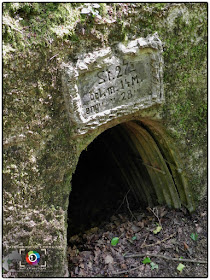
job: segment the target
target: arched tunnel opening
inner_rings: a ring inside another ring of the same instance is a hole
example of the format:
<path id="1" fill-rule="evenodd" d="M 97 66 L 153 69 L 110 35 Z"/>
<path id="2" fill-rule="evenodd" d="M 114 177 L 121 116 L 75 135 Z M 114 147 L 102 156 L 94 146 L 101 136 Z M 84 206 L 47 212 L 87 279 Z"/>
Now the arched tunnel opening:
<path id="1" fill-rule="evenodd" d="M 128 207 L 128 205 L 122 203 L 125 195 L 131 211 L 135 209 L 159 204 L 166 205 L 170 207 L 179 208 L 183 205 L 187 207 L 189 211 L 195 210 L 191 191 L 184 177 L 182 167 L 178 159 L 176 153 L 169 142 L 168 137 L 157 123 L 150 121 L 145 122 L 139 121 L 129 121 L 115 126 L 102 133 L 81 153 L 76 170 L 72 178 L 72 190 L 70 195 L 68 213 L 68 241 L 71 236 L 95 226 L 110 218 L 119 208 Z"/>

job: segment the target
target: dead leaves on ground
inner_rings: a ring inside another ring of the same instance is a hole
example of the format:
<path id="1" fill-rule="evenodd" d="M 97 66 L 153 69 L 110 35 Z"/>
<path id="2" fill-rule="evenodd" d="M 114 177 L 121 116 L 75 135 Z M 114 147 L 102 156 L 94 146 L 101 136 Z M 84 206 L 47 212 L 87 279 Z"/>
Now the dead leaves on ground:
<path id="1" fill-rule="evenodd" d="M 151 211 L 143 213 L 134 212 L 135 220 L 131 221 L 129 215 L 121 214 L 115 215 L 110 218 L 110 222 L 106 224 L 103 228 L 95 227 L 82 234 L 76 236 L 72 236 L 70 240 L 71 245 L 68 249 L 70 277 L 109 277 L 116 276 L 118 271 L 126 271 L 120 275 L 123 277 L 146 277 L 165 276 L 157 273 L 164 269 L 170 272 L 173 270 L 174 275 L 178 275 L 177 265 L 168 263 L 162 260 L 151 261 L 152 265 L 148 264 L 142 264 L 143 259 L 129 258 L 124 258 L 125 254 L 136 252 L 145 253 L 145 258 L 152 254 L 156 254 L 160 253 L 173 257 L 193 257 L 193 242 L 189 232 L 186 236 L 186 221 L 183 220 L 183 213 L 176 212 L 172 210 L 169 211 L 163 207 L 160 207 L 151 213 Z M 156 222 L 160 221 L 161 225 Z M 172 269 L 168 269 L 171 265 Z"/>

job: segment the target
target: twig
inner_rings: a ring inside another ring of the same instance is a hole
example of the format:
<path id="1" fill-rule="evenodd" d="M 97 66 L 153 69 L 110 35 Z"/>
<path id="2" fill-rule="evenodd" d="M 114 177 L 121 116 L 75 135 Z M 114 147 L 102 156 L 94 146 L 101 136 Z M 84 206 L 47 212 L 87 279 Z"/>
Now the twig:
<path id="1" fill-rule="evenodd" d="M 161 223 L 161 222 L 158 215 L 158 209 L 156 208 L 151 209 L 150 207 L 146 208 L 151 212 L 153 213 L 153 214 L 158 220 L 159 225 L 162 226 Z M 156 209 L 156 214 L 155 212 Z"/>
<path id="2" fill-rule="evenodd" d="M 146 244 L 144 245 L 145 242 L 143 242 L 143 245 L 142 243 L 141 248 L 150 247 L 160 244 L 166 241 L 176 235 L 176 233 L 175 233 L 173 234 L 172 234 L 164 239 L 163 240 L 159 240 L 155 243 L 151 244 Z"/>
<path id="3" fill-rule="evenodd" d="M 122 202 L 118 208 L 115 212 L 114 214 L 118 212 L 118 211 L 124 203 L 124 202 L 126 198 L 126 197 L 130 191 L 130 188 L 124 197 Z"/>
<path id="4" fill-rule="evenodd" d="M 117 272 L 113 272 L 114 275 L 123 274 L 128 273 L 135 270 L 139 268 L 139 266 L 134 268 L 133 268 L 129 270 L 125 270 Z"/>
<path id="5" fill-rule="evenodd" d="M 177 258 L 173 258 L 162 255 L 154 254 L 148 254 L 150 257 L 154 257 L 161 258 L 171 261 L 189 262 L 196 263 L 201 263 L 206 264 L 207 262 L 208 261 L 200 260 L 187 259 Z M 135 257 L 145 257 L 145 255 L 148 255 L 146 254 L 131 254 L 133 255 L 129 255 L 125 256 L 127 255 L 123 256 L 126 258 Z"/>
<path id="6" fill-rule="evenodd" d="M 142 248 L 145 247 L 144 245 L 149 235 L 149 232 L 146 236 L 146 237 L 140 247 Z"/>
<path id="7" fill-rule="evenodd" d="M 129 204 L 127 197 L 127 194 L 125 198 L 126 198 L 127 207 L 131 215 L 135 220 L 137 218 L 135 217 L 130 209 Z"/>
<path id="8" fill-rule="evenodd" d="M 161 258 L 171 261 L 189 262 L 194 263 L 200 263 L 207 264 L 207 261 L 201 260 L 184 259 L 178 258 L 172 258 L 165 256 L 161 255 L 149 254 L 150 257 L 154 257 Z M 135 270 L 139 268 L 139 266 L 136 267 L 129 270 L 126 270 L 117 272 L 113 272 L 114 275 L 123 274 L 128 273 Z M 125 258 L 134 257 L 145 257 L 145 254 L 135 254 L 133 255 L 125 256 Z"/>

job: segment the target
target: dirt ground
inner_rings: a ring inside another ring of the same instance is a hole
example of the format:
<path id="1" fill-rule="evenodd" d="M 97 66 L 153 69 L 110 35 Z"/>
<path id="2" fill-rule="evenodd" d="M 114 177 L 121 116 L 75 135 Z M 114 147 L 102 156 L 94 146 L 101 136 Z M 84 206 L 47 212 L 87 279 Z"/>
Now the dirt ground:
<path id="1" fill-rule="evenodd" d="M 207 203 L 205 198 L 197 208 L 196 212 L 190 215 L 186 209 L 176 210 L 159 206 L 142 210 L 131 210 L 129 206 L 129 202 L 124 201 L 124 205 L 107 221 L 95 226 L 84 232 L 70 237 L 68 251 L 69 267 L 70 277 L 208 277 L 207 264 L 198 261 L 207 261 Z M 110 243 L 114 237 L 118 237 L 119 241 L 115 246 Z M 180 263 L 184 265 L 181 272 L 177 268 Z M 173 261 L 171 258 L 179 259 Z M 143 264 L 147 259 L 148 263 Z M 135 254 L 139 256 L 131 256 Z"/>

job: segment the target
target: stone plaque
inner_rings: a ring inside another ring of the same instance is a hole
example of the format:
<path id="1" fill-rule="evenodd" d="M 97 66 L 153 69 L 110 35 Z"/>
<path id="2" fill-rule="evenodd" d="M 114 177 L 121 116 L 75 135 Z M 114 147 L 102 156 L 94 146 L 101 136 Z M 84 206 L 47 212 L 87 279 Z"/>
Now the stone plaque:
<path id="1" fill-rule="evenodd" d="M 88 129 L 93 129 L 97 126 L 122 115 L 127 115 L 133 113 L 138 110 L 163 102 L 162 69 L 163 62 L 162 57 L 162 45 L 160 40 L 156 34 L 145 38 L 140 38 L 130 42 L 126 46 L 121 43 L 114 47 L 80 55 L 75 63 L 63 64 L 63 72 L 62 79 L 64 96 L 70 121 L 77 127 L 77 134 L 81 134 L 86 133 Z"/>

